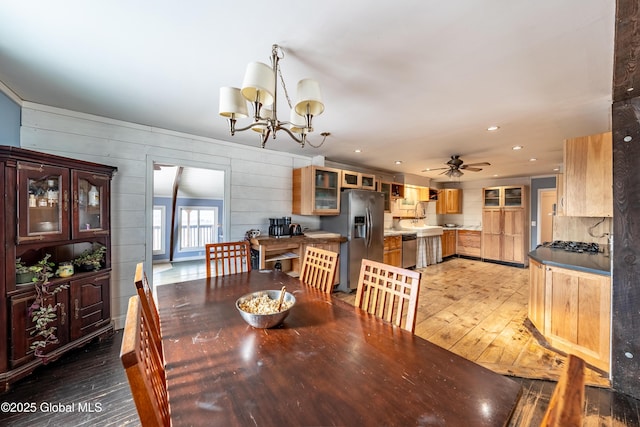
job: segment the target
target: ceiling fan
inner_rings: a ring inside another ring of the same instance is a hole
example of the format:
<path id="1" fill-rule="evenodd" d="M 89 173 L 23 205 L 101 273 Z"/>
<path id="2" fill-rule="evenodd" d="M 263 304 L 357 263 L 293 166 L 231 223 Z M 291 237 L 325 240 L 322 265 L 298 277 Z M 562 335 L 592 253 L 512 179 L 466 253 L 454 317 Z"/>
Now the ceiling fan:
<path id="1" fill-rule="evenodd" d="M 476 166 L 490 166 L 490 163 L 484 162 L 469 164 L 465 165 L 463 161 L 459 155 L 452 155 L 450 160 L 446 163 L 447 167 L 432 169 L 426 169 L 421 172 L 427 172 L 437 170 L 446 170 L 441 173 L 450 177 L 459 177 L 463 175 L 462 170 L 472 171 L 477 172 L 483 169 Z"/>

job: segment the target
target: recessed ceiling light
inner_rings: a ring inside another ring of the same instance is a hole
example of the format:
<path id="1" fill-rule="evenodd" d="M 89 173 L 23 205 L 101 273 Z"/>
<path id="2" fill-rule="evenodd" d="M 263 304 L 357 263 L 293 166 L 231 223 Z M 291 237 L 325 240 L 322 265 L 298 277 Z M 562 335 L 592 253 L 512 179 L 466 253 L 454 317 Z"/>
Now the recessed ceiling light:
<path id="1" fill-rule="evenodd" d="M 558 171 L 561 169 L 557 167 L 552 170 L 554 171 Z"/>
<path id="2" fill-rule="evenodd" d="M 424 169 L 424 171 L 430 171 L 431 169 L 432 168 L 428 168 Z"/>
<path id="3" fill-rule="evenodd" d="M 537 158 L 530 158 L 529 160 L 530 162 L 534 162 L 537 161 Z"/>
<path id="4" fill-rule="evenodd" d="M 499 126 L 494 125 L 487 127 L 487 131 L 497 131 L 499 128 Z"/>
<path id="5" fill-rule="evenodd" d="M 493 177 L 498 177 L 499 175 L 498 174 L 494 174 Z"/>
<path id="6" fill-rule="evenodd" d="M 517 146 L 513 146 L 512 149 L 515 150 L 520 150 L 524 148 L 524 147 L 520 145 L 515 145 Z"/>
<path id="7" fill-rule="evenodd" d="M 396 159 L 395 164 L 398 165 L 402 164 L 402 161 L 398 160 L 397 161 Z"/>
<path id="8" fill-rule="evenodd" d="M 355 153 L 360 153 L 363 151 L 360 149 L 355 149 L 355 151 L 354 149 Z"/>

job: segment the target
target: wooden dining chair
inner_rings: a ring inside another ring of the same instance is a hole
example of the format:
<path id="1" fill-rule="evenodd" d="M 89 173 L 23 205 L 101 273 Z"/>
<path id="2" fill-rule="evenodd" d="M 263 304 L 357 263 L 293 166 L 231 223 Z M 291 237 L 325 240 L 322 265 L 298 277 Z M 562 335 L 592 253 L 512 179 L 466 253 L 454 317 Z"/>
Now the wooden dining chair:
<path id="1" fill-rule="evenodd" d="M 164 365 L 162 359 L 152 338 L 152 334 L 149 323 L 143 314 L 141 300 L 137 294 L 130 298 L 124 328 L 120 356 L 142 426 L 170 426 L 170 419 Z"/>
<path id="2" fill-rule="evenodd" d="M 215 276 L 220 276 L 250 271 L 251 269 L 250 242 L 246 241 L 226 242 L 220 243 L 206 244 L 206 277 L 212 277 L 212 263 L 215 267 Z"/>
<path id="3" fill-rule="evenodd" d="M 147 319 L 149 323 L 149 328 L 152 335 L 152 338 L 158 350 L 159 354 L 163 357 L 162 345 L 161 341 L 162 337 L 161 333 L 159 315 L 152 291 L 149 285 L 146 273 L 144 271 L 144 264 L 139 262 L 136 266 L 134 281 L 142 308 L 143 314 Z"/>
<path id="4" fill-rule="evenodd" d="M 305 252 L 300 274 L 300 280 L 305 284 L 321 290 L 326 293 L 331 293 L 333 289 L 337 267 L 338 257 L 337 253 L 327 250 L 311 246 L 307 246 Z"/>
<path id="5" fill-rule="evenodd" d="M 583 360 L 577 356 L 569 354 L 566 361 L 566 365 L 562 373 L 550 399 L 549 405 L 542 421 L 541 426 L 548 427 L 581 427 L 583 424 L 584 402 L 585 396 L 585 364 Z"/>
<path id="6" fill-rule="evenodd" d="M 421 272 L 405 269 L 366 259 L 363 259 L 360 272 L 356 295 L 355 306 L 413 333 L 415 329 L 418 297 L 420 286 Z"/>

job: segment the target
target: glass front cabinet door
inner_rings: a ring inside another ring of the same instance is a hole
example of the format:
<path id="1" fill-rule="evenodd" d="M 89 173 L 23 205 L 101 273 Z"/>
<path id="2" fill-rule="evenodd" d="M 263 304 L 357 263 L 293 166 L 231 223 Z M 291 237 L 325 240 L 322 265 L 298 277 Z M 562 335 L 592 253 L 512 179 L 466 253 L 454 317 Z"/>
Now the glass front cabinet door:
<path id="1" fill-rule="evenodd" d="M 109 234 L 109 207 L 108 203 L 109 197 L 109 186 L 110 178 L 104 175 L 72 170 L 73 200 L 73 219 L 72 238 L 76 239 L 89 236 L 104 235 Z"/>
<path id="2" fill-rule="evenodd" d="M 37 241 L 57 241 L 69 238 L 69 178 L 68 169 L 52 166 L 47 166 L 25 162 L 19 162 L 17 175 L 18 187 L 17 195 L 18 219 L 18 229 L 17 242 L 21 243 Z"/>

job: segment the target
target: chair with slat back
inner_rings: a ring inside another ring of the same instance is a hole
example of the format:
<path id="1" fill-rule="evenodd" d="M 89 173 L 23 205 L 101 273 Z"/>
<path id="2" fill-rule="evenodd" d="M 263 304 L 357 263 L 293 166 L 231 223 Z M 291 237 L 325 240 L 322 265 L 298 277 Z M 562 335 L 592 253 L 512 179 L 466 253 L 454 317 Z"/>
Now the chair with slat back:
<path id="1" fill-rule="evenodd" d="M 562 373 L 550 399 L 549 405 L 542 421 L 541 426 L 548 427 L 581 427 L 583 422 L 585 391 L 585 364 L 583 360 L 577 356 L 569 354 L 566 361 L 566 365 Z"/>
<path id="2" fill-rule="evenodd" d="M 246 241 L 237 241 L 235 242 L 229 242 L 206 244 L 206 277 L 212 277 L 212 263 L 216 271 L 214 276 L 220 276 L 234 274 L 243 272 L 247 272 L 251 270 L 250 242 Z"/>
<path id="3" fill-rule="evenodd" d="M 300 280 L 305 284 L 316 288 L 326 293 L 331 293 L 333 289 L 336 272 L 337 268 L 338 254 L 331 251 L 311 246 L 307 246 L 305 251 L 304 258 L 300 274 Z"/>
<path id="4" fill-rule="evenodd" d="M 358 282 L 355 305 L 369 313 L 381 318 L 413 333 L 415 329 L 418 297 L 420 286 L 421 272 L 405 269 L 366 259 L 363 259 Z"/>
<path id="5" fill-rule="evenodd" d="M 148 282 L 143 263 L 137 263 L 134 281 L 143 311 L 143 315 L 145 315 L 149 322 L 149 328 L 152 335 L 152 338 L 158 350 L 159 354 L 163 357 L 163 354 L 161 340 L 161 333 L 159 315 L 154 299 L 153 294 Z"/>
<path id="6" fill-rule="evenodd" d="M 164 365 L 156 346 L 151 337 L 150 325 L 145 318 L 143 314 L 139 295 L 130 297 L 123 335 L 120 356 L 125 371 L 142 426 L 170 426 L 170 419 Z"/>

